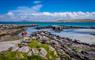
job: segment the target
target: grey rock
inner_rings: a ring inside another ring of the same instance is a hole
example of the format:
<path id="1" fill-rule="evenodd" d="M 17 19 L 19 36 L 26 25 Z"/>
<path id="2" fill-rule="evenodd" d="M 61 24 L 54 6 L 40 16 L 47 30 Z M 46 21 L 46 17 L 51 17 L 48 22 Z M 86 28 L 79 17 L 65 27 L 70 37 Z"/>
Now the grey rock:
<path id="1" fill-rule="evenodd" d="M 28 53 L 30 49 L 28 46 L 24 46 L 20 48 L 19 47 L 18 51 Z"/>
<path id="2" fill-rule="evenodd" d="M 41 57 L 45 57 L 47 55 L 47 51 L 43 48 L 40 48 L 39 53 L 39 54 Z"/>

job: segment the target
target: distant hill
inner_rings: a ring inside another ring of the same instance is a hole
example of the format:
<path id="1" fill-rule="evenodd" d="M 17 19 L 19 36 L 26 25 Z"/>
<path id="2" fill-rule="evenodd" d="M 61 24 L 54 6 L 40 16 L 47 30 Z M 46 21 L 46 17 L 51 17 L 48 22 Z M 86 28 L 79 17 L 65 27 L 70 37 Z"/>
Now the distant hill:
<path id="1" fill-rule="evenodd" d="M 74 20 L 58 20 L 55 22 L 95 22 L 95 20 L 87 19 L 78 19 Z"/>

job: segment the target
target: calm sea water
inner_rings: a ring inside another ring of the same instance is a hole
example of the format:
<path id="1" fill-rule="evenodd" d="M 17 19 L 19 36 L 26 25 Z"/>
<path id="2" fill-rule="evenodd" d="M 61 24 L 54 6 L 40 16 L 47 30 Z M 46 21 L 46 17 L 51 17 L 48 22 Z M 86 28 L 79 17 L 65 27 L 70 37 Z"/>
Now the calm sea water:
<path id="1" fill-rule="evenodd" d="M 0 24 L 37 24 L 41 26 L 56 25 L 60 25 L 69 26 L 93 26 L 91 27 L 95 26 L 95 22 L 0 22 Z"/>
<path id="2" fill-rule="evenodd" d="M 93 30 L 91 29 L 90 31 L 89 29 L 85 29 L 85 31 L 83 29 L 80 29 L 78 30 L 78 29 L 65 29 L 62 32 L 56 32 L 51 29 L 42 29 L 42 30 L 45 30 L 51 32 L 52 34 L 55 34 L 63 37 L 67 37 L 73 40 L 77 40 L 81 42 L 84 42 L 84 43 L 95 44 L 95 35 L 92 35 L 95 34 L 95 30 L 94 29 Z M 95 27 L 95 22 L 0 22 L 0 24 L 37 24 L 41 26 L 49 26 L 49 25 L 64 25 L 64 26 L 91 26 L 91 27 Z M 31 33 L 35 32 L 40 30 L 35 29 L 34 27 L 30 27 L 26 31 L 29 32 L 29 35 L 31 35 Z M 92 33 L 94 33 L 92 34 Z M 19 34 L 19 35 L 21 35 Z"/>

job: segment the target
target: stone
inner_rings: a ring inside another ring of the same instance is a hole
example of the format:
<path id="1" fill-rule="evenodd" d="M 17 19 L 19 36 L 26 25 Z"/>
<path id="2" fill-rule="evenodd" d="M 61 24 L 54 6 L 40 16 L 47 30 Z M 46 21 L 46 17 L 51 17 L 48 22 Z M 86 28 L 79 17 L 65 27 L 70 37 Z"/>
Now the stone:
<path id="1" fill-rule="evenodd" d="M 33 54 L 32 50 L 31 52 L 30 50 L 28 53 L 28 56 L 32 56 Z"/>
<path id="2" fill-rule="evenodd" d="M 43 36 L 43 40 L 49 40 L 49 38 L 45 36 Z"/>
<path id="3" fill-rule="evenodd" d="M 31 42 L 31 41 L 30 37 L 23 37 L 23 40 L 22 38 L 21 43 L 27 43 Z"/>
<path id="4" fill-rule="evenodd" d="M 26 40 L 31 38 L 30 37 L 25 37 L 22 39 Z"/>
<path id="5" fill-rule="evenodd" d="M 55 50 L 54 52 L 54 56 L 58 56 L 57 52 Z"/>
<path id="6" fill-rule="evenodd" d="M 46 34 L 42 32 L 41 35 L 45 35 Z"/>
<path id="7" fill-rule="evenodd" d="M 30 50 L 28 46 L 24 46 L 20 48 L 19 47 L 18 51 L 27 53 L 28 51 L 29 53 L 29 49 Z"/>
<path id="8" fill-rule="evenodd" d="M 61 60 L 59 57 L 54 60 Z"/>
<path id="9" fill-rule="evenodd" d="M 49 41 L 51 42 L 51 44 L 59 45 L 58 44 L 58 42 L 54 40 Z"/>
<path id="10" fill-rule="evenodd" d="M 36 39 L 36 37 L 32 37 L 32 39 Z"/>
<path id="11" fill-rule="evenodd" d="M 33 48 L 31 49 L 33 54 L 36 55 L 38 55 L 39 52 L 37 48 Z"/>
<path id="12" fill-rule="evenodd" d="M 14 47 L 12 47 L 12 51 L 16 51 L 20 48 L 16 46 Z"/>
<path id="13" fill-rule="evenodd" d="M 47 52 L 44 48 L 40 48 L 39 51 L 39 55 L 42 57 L 46 57 L 47 53 Z"/>
<path id="14" fill-rule="evenodd" d="M 49 50 L 51 51 L 55 51 L 55 49 L 51 46 L 49 46 Z"/>

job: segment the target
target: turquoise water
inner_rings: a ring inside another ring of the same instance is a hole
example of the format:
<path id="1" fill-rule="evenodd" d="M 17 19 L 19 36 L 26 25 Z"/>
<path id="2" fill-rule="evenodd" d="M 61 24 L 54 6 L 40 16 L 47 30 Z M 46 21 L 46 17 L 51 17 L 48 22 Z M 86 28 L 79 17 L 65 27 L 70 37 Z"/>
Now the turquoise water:
<path id="1" fill-rule="evenodd" d="M 89 26 L 94 27 L 95 26 L 95 22 L 0 22 L 0 24 L 37 24 L 41 26 L 56 25 L 60 25 L 69 26 Z"/>

